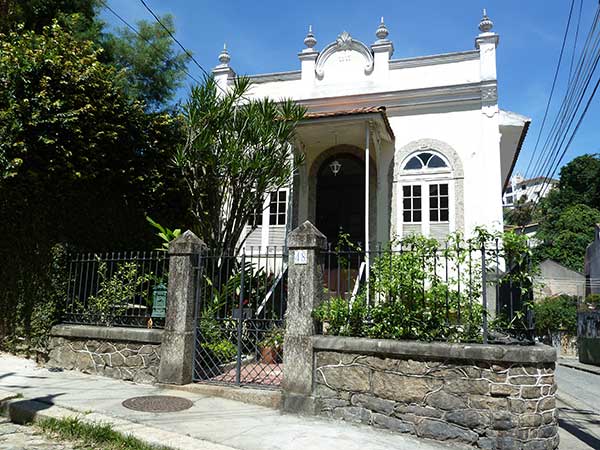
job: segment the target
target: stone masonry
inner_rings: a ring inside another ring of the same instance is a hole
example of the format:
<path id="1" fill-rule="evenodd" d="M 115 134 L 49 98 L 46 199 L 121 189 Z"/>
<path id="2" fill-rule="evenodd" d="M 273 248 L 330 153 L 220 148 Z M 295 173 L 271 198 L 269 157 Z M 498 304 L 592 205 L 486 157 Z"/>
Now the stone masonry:
<path id="1" fill-rule="evenodd" d="M 321 349 L 315 352 L 315 380 L 314 395 L 318 413 L 330 417 L 442 441 L 457 441 L 485 449 L 545 450 L 558 448 L 558 428 L 555 396 L 554 362 L 485 361 L 418 356 L 413 357 L 327 351 Z M 427 344 L 428 345 L 456 345 L 458 344 Z"/>
<path id="2" fill-rule="evenodd" d="M 146 342 L 140 341 L 139 336 L 133 336 L 130 329 L 118 329 L 113 337 L 100 337 L 93 333 L 95 327 L 80 327 L 80 329 L 87 328 L 88 336 L 81 336 L 82 333 L 71 333 L 65 332 L 70 326 L 54 327 L 48 346 L 49 352 L 47 366 L 70 370 L 75 369 L 85 373 L 101 375 L 134 382 L 150 384 L 156 381 L 160 360 L 160 342 Z M 140 330 L 144 332 L 152 331 L 159 336 L 161 332 L 157 330 Z M 151 341 L 156 341 L 156 339 L 145 339 Z M 80 334 L 70 336 L 67 334 Z"/>

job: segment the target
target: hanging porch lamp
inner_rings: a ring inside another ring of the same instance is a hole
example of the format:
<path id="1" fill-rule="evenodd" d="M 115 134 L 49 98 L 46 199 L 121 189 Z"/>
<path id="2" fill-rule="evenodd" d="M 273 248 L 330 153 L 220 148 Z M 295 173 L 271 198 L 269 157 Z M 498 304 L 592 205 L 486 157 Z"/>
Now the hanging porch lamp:
<path id="1" fill-rule="evenodd" d="M 333 161 L 333 162 L 329 164 L 329 166 L 334 176 L 336 176 L 339 172 L 341 170 L 341 166 L 342 166 L 340 162 L 336 160 Z"/>

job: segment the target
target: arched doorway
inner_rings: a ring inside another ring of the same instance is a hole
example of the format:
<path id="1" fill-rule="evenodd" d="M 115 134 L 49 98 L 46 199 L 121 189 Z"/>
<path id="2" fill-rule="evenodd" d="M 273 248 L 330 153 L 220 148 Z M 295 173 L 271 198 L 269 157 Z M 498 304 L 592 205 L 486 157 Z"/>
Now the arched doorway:
<path id="1" fill-rule="evenodd" d="M 353 243 L 364 242 L 365 224 L 365 189 L 364 162 L 356 156 L 349 153 L 338 153 L 325 160 L 320 166 L 317 176 L 316 203 L 316 226 L 327 238 L 332 247 L 336 245 L 340 231 L 348 234 Z"/>

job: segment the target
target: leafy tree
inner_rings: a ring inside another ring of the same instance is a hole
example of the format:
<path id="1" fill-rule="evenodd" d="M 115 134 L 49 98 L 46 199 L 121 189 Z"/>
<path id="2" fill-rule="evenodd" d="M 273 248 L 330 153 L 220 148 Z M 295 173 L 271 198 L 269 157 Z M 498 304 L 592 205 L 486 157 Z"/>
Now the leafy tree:
<path id="1" fill-rule="evenodd" d="M 584 266 L 584 259 L 586 247 L 594 240 L 594 225 L 600 222 L 600 211 L 582 204 L 577 204 L 565 208 L 558 216 L 556 220 L 546 220 L 541 223 L 536 238 L 543 242 L 535 249 L 535 256 L 540 260 L 550 258 L 574 270 L 582 271 Z"/>
<path id="2" fill-rule="evenodd" d="M 562 197 L 562 204 L 570 203 L 568 204 L 580 203 L 600 210 L 600 158 L 598 154 L 587 154 L 575 158 L 561 169 L 560 178 L 559 191 L 557 191 L 557 197 Z"/>
<path id="3" fill-rule="evenodd" d="M 125 90 L 131 97 L 145 102 L 149 110 L 157 110 L 166 105 L 173 100 L 177 89 L 183 85 L 186 66 L 190 58 L 187 54 L 175 51 L 172 40 L 166 30 L 159 23 L 150 23 L 141 20 L 137 24 L 139 35 L 127 28 L 118 29 L 117 34 L 107 36 L 103 44 L 108 55 L 107 59 L 118 68 L 125 70 Z M 174 34 L 175 30 L 172 15 L 166 15 L 161 18 L 161 22 Z"/>
<path id="4" fill-rule="evenodd" d="M 98 0 L 0 0 L 0 32 L 14 31 L 21 24 L 25 29 L 34 31 L 38 33 L 42 32 L 44 27 L 52 24 L 55 19 L 63 26 L 67 25 L 82 38 L 93 39 L 98 36 L 102 24 L 96 19 Z"/>
<path id="5" fill-rule="evenodd" d="M 505 221 L 507 225 L 526 226 L 532 222 L 532 218 L 533 208 L 531 203 L 527 203 L 524 199 L 520 199 L 518 203 L 512 209 L 508 209 L 505 213 Z"/>
<path id="6" fill-rule="evenodd" d="M 105 23 L 97 17 L 101 4 L 100 0 L 0 0 L 0 32 L 15 31 L 18 27 L 38 33 L 42 33 L 45 26 L 51 25 L 55 21 L 75 38 L 81 41 L 93 41 L 98 48 L 102 48 L 103 52 L 97 55 L 100 61 L 119 70 L 124 69 L 124 75 L 119 80 L 130 97 L 144 102 L 148 111 L 162 110 L 173 100 L 175 93 L 182 85 L 189 56 L 175 50 L 175 45 L 165 29 L 157 23 L 144 21 L 137 22 L 139 35 L 127 28 L 117 29 L 114 33 L 107 29 Z M 162 23 L 174 34 L 175 30 L 172 16 L 166 15 L 161 18 Z"/>
<path id="7" fill-rule="evenodd" d="M 292 144 L 297 124 L 305 115 L 305 108 L 289 100 L 283 100 L 277 103 L 269 99 L 247 99 L 250 83 L 247 78 L 238 78 L 228 93 L 221 93 L 213 78 L 206 78 L 204 84 L 192 89 L 190 98 L 184 108 L 186 141 L 178 150 L 174 162 L 179 168 L 187 186 L 191 200 L 191 212 L 195 219 L 195 227 L 207 245 L 215 250 L 238 249 L 245 239 L 243 232 L 252 215 L 261 204 L 266 193 L 274 191 L 289 183 L 298 157 L 294 157 Z"/>
<path id="8" fill-rule="evenodd" d="M 559 188 L 551 190 L 546 198 L 541 200 L 536 210 L 534 219 L 540 223 L 540 228 L 535 237 L 543 242 L 535 251 L 535 255 L 539 259 L 551 258 L 575 270 L 582 271 L 584 266 L 585 249 L 593 240 L 594 224 L 600 222 L 600 157 L 596 154 L 578 156 L 563 167 L 560 173 Z"/>
<path id="9" fill-rule="evenodd" d="M 9 171 L 13 175 L 0 181 L 0 219 L 6 239 L 0 240 L 0 278 L 4 281 L 0 294 L 0 335 L 17 332 L 29 337 L 32 333 L 32 320 L 39 305 L 43 305 L 52 284 L 51 273 L 48 268 L 52 265 L 51 250 L 55 243 L 69 243 L 73 250 L 95 251 L 148 248 L 152 235 L 144 215 L 149 214 L 160 221 L 185 223 L 186 198 L 178 194 L 179 187 L 175 169 L 169 169 L 170 150 L 180 144 L 180 123 L 178 117 L 165 114 L 146 114 L 141 102 L 131 100 L 121 87 L 122 72 L 98 61 L 99 49 L 91 41 L 81 41 L 55 22 L 40 34 L 22 28 L 0 36 L 0 151 L 3 161 L 19 161 L 18 167 L 1 166 L 2 173 Z"/>

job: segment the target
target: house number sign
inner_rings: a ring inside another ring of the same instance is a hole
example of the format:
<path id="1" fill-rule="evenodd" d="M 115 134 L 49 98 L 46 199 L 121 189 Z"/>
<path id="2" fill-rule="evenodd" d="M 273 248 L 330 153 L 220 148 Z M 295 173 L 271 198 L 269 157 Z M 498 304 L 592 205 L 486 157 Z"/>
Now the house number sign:
<path id="1" fill-rule="evenodd" d="M 307 263 L 307 251 L 305 250 L 295 250 L 294 253 L 294 264 L 299 265 L 306 265 Z"/>

